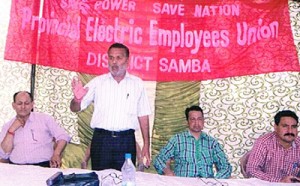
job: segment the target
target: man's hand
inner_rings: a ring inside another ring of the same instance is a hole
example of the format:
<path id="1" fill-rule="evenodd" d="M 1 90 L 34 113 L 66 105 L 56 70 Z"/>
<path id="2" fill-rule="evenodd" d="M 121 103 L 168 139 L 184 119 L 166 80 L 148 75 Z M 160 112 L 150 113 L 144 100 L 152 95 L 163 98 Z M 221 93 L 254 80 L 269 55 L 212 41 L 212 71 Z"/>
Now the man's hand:
<path id="1" fill-rule="evenodd" d="M 288 183 L 299 182 L 300 182 L 300 178 L 293 176 L 287 176 L 280 180 L 280 182 Z"/>
<path id="2" fill-rule="evenodd" d="M 15 132 L 18 128 L 23 127 L 24 127 L 24 126 L 26 122 L 25 120 L 17 116 L 15 120 L 11 126 L 10 125 L 9 131 L 11 132 Z"/>
<path id="3" fill-rule="evenodd" d="M 61 157 L 59 155 L 55 155 L 55 153 L 51 158 L 50 163 L 50 167 L 53 168 L 60 168 L 61 166 Z"/>
<path id="4" fill-rule="evenodd" d="M 169 168 L 167 167 L 162 171 L 164 171 L 164 175 L 169 176 L 175 176 L 174 172 Z"/>
<path id="5" fill-rule="evenodd" d="M 82 83 L 79 79 L 78 77 L 74 77 L 72 81 L 72 90 L 74 97 L 75 101 L 81 101 L 84 96 L 85 96 L 88 91 L 88 88 L 84 88 Z"/>
<path id="6" fill-rule="evenodd" d="M 88 165 L 88 162 L 86 161 L 82 161 L 81 164 L 81 169 L 87 169 Z"/>
<path id="7" fill-rule="evenodd" d="M 143 162 L 145 167 L 148 168 L 150 167 L 151 161 L 149 149 L 149 147 L 147 147 L 143 146 L 142 150 L 141 154 L 142 152 Z"/>

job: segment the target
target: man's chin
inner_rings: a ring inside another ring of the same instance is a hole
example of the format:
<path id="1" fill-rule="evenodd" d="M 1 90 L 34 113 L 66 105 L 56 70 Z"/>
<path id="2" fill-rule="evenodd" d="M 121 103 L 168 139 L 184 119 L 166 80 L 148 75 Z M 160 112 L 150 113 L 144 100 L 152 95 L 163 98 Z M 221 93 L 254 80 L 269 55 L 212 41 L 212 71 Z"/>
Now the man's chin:
<path id="1" fill-rule="evenodd" d="M 290 136 L 286 136 L 285 139 L 286 142 L 292 143 L 295 139 L 295 137 Z"/>
<path id="2" fill-rule="evenodd" d="M 120 71 L 113 71 L 113 70 L 109 73 L 111 73 L 113 77 L 124 77 L 125 75 L 126 74 Z"/>
<path id="3" fill-rule="evenodd" d="M 22 111 L 16 114 L 19 116 L 28 116 L 31 112 L 26 111 Z"/>
<path id="4" fill-rule="evenodd" d="M 193 129 L 192 131 L 195 133 L 201 133 L 202 130 L 200 129 Z"/>

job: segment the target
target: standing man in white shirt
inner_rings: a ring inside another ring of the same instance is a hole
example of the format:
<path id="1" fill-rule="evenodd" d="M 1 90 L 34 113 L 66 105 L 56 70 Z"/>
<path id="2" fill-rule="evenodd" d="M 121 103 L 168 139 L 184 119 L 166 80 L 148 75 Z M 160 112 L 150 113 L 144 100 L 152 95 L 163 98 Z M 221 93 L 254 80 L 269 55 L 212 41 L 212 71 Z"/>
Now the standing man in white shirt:
<path id="1" fill-rule="evenodd" d="M 124 161 L 124 153 L 132 153 L 132 161 L 136 163 L 136 149 L 135 130 L 140 126 L 143 138 L 144 145 L 142 149 L 142 155 L 147 159 L 146 166 L 150 166 L 150 148 L 149 125 L 149 117 L 151 111 L 147 95 L 141 79 L 128 73 L 127 70 L 129 63 L 129 50 L 127 46 L 119 43 L 113 43 L 108 50 L 108 63 L 109 73 L 98 76 L 93 79 L 83 87 L 82 83 L 78 78 L 73 79 L 72 84 L 72 89 L 74 97 L 70 104 L 70 108 L 74 113 L 85 109 L 92 103 L 94 103 L 94 110 L 91 122 L 91 127 L 94 128 L 94 132 L 91 143 L 91 161 L 93 170 L 100 170 L 112 168 L 120 171 Z"/>

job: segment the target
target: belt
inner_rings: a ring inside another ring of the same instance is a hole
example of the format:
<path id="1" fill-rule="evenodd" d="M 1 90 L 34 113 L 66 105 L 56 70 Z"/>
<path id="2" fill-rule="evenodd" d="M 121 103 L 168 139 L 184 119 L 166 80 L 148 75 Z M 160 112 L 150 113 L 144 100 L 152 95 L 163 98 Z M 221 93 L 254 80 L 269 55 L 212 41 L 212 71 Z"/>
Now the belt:
<path id="1" fill-rule="evenodd" d="M 10 165 L 11 164 L 22 165 L 32 165 L 44 167 L 50 167 L 50 161 L 46 161 L 37 163 L 31 163 L 21 164 L 15 163 L 9 160 Z"/>
<path id="2" fill-rule="evenodd" d="M 123 131 L 110 131 L 102 129 L 100 129 L 96 128 L 94 132 L 95 132 L 102 135 L 106 136 L 117 137 L 125 136 L 134 135 L 135 130 L 133 129 L 131 129 Z"/>

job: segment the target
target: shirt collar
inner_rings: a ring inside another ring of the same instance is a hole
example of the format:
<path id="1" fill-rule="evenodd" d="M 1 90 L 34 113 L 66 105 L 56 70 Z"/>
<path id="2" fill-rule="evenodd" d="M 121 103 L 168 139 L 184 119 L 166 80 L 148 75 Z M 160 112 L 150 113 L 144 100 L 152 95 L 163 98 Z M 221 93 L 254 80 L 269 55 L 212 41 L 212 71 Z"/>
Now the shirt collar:
<path id="1" fill-rule="evenodd" d="M 300 142 L 300 138 L 298 137 L 292 142 L 292 146 L 290 147 L 295 148 L 297 148 L 298 147 Z M 282 146 L 279 141 L 278 138 L 278 137 L 275 131 L 273 133 L 276 140 L 277 145 L 281 147 L 282 147 Z"/>
<path id="2" fill-rule="evenodd" d="M 296 148 L 297 146 L 295 141 L 293 141 L 292 144 L 292 148 Z"/>
<path id="3" fill-rule="evenodd" d="M 30 123 L 33 119 L 33 117 L 34 117 L 32 113 L 34 112 L 30 112 L 30 114 L 27 120 L 26 119 L 25 128 L 29 122 Z"/>
<path id="4" fill-rule="evenodd" d="M 131 75 L 126 71 L 123 81 L 125 79 L 130 78 Z M 108 76 L 108 77 L 113 79 L 113 77 L 111 73 L 109 71 Z"/>
<path id="5" fill-rule="evenodd" d="M 30 112 L 30 114 L 28 118 L 28 121 L 32 121 L 33 119 L 33 112 Z"/>
<path id="6" fill-rule="evenodd" d="M 199 139 L 207 139 L 208 137 L 208 135 L 204 132 L 202 131 L 200 135 Z M 190 137 L 191 137 L 195 139 L 195 137 L 191 134 L 189 129 L 187 129 L 186 132 L 189 138 Z"/>

